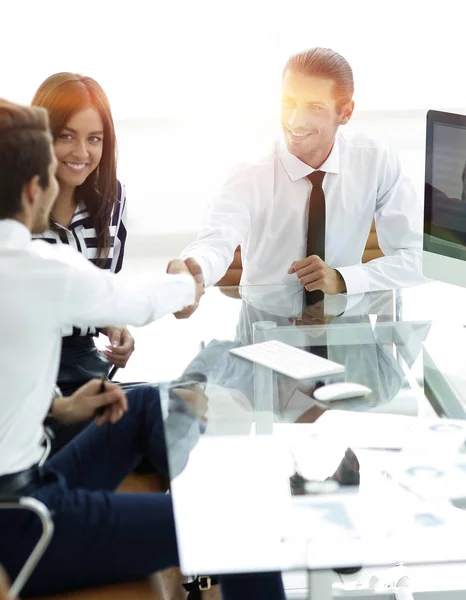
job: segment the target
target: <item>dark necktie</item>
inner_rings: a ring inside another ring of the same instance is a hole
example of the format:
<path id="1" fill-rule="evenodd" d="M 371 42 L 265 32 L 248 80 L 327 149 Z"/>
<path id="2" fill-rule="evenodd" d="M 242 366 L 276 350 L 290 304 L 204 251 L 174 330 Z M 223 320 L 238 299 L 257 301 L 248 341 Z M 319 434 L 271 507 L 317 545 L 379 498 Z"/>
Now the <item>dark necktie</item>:
<path id="1" fill-rule="evenodd" d="M 312 188 L 309 200 L 308 225 L 307 238 L 306 257 L 316 255 L 325 260 L 325 225 L 326 221 L 325 198 L 322 185 L 325 174 L 325 172 L 317 170 L 307 176 L 312 184 Z M 310 292 L 305 290 L 304 304 L 307 306 L 315 304 L 324 299 L 324 294 L 321 290 L 317 290 Z M 309 347 L 309 351 L 324 358 L 327 358 L 327 345 Z"/>
<path id="2" fill-rule="evenodd" d="M 325 227 L 326 219 L 325 198 L 322 185 L 325 174 L 325 172 L 317 170 L 307 176 L 312 184 L 312 188 L 309 200 L 307 239 L 306 258 L 312 255 L 316 255 L 325 261 Z M 305 301 L 306 305 L 314 304 L 323 299 L 325 294 L 320 290 L 309 292 L 305 290 Z"/>

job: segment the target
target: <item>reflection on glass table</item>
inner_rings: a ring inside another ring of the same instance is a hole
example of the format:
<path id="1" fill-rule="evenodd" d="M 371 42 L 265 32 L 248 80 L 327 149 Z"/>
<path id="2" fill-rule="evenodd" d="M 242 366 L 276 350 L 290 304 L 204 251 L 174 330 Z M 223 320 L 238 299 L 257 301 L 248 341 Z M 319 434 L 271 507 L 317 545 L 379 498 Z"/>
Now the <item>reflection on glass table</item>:
<path id="1" fill-rule="evenodd" d="M 197 354 L 185 365 L 180 365 L 179 375 L 188 376 L 199 372 L 206 378 L 210 396 L 217 396 L 217 401 L 211 404 L 210 427 L 256 427 L 269 428 L 272 422 L 294 422 L 298 419 L 309 423 L 327 408 L 348 408 L 352 410 L 373 410 L 411 414 L 432 412 L 414 376 L 410 377 L 410 368 L 419 360 L 422 343 L 431 325 L 427 322 L 404 322 L 396 320 L 396 294 L 391 292 L 366 295 L 356 306 L 339 315 L 324 314 L 323 307 L 303 308 L 303 293 L 301 286 L 249 286 L 238 289 L 236 325 L 230 327 L 229 335 L 222 338 L 215 335 L 217 329 L 215 316 L 205 322 L 206 338 Z M 318 355 L 343 366 L 344 374 L 298 381 L 275 372 L 263 366 L 232 354 L 230 350 L 269 340 L 276 340 Z M 373 391 L 368 396 L 327 404 L 318 401 L 312 396 L 316 387 L 336 381 L 347 381 L 362 384 Z"/>
<path id="2" fill-rule="evenodd" d="M 241 288 L 209 290 L 197 313 L 188 321 L 177 324 L 177 335 L 195 340 L 196 351 L 177 356 L 176 380 L 161 385 L 180 556 L 184 572 L 206 574 L 242 570 L 299 569 L 357 569 L 361 565 L 390 565 L 400 561 L 417 563 L 465 560 L 462 544 L 455 543 L 457 531 L 464 531 L 464 518 L 449 507 L 440 509 L 427 503 L 386 475 L 385 459 L 411 440 L 409 428 L 396 419 L 437 416 L 423 390 L 422 345 L 431 327 L 430 321 L 403 320 L 402 293 L 380 292 L 366 295 L 347 304 L 346 299 L 326 298 L 324 306 L 303 309 L 303 292 L 299 286 L 250 286 Z M 336 362 L 344 367 L 344 374 L 298 381 L 233 354 L 229 350 L 274 339 Z M 320 386 L 343 380 L 364 384 L 372 391 L 368 396 L 326 403 L 315 399 L 313 393 Z M 379 434 L 375 425 L 324 419 L 344 414 L 378 419 Z M 345 514 L 345 528 L 319 518 L 337 504 L 338 514 Z M 422 539 L 428 522 L 432 545 L 410 544 L 410 540 Z M 328 542 L 328 525 L 339 538 L 338 544 Z M 373 433 L 370 444 L 361 433 L 365 428 Z M 437 554 L 448 543 L 449 553 Z M 445 524 L 442 528 L 431 527 L 433 522 Z M 321 528 L 308 526 L 317 519 Z"/>

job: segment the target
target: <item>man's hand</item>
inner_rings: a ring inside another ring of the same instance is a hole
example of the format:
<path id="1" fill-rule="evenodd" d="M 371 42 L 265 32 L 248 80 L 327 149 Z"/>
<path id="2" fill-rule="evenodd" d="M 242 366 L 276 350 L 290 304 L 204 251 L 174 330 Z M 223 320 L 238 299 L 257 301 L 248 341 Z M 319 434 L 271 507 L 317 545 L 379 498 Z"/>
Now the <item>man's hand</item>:
<path id="1" fill-rule="evenodd" d="M 135 343 L 134 339 L 129 331 L 126 327 L 108 327 L 103 331 L 109 337 L 110 344 L 103 353 L 112 364 L 119 368 L 124 368 L 135 349 Z"/>
<path id="2" fill-rule="evenodd" d="M 9 587 L 8 582 L 8 578 L 4 570 L 0 565 L 0 600 L 8 600 L 9 596 L 8 595 L 8 589 Z"/>
<path id="3" fill-rule="evenodd" d="M 324 301 L 322 300 L 315 304 L 304 307 L 300 318 L 289 318 L 288 321 L 295 326 L 324 325 L 331 323 L 335 316 L 331 315 L 326 315 L 324 311 Z"/>
<path id="4" fill-rule="evenodd" d="M 186 307 L 182 310 L 174 313 L 176 318 L 180 319 L 189 318 L 196 310 L 199 304 L 200 297 L 204 294 L 205 288 L 204 283 L 204 279 L 200 265 L 192 258 L 187 258 L 186 260 L 176 259 L 169 262 L 167 269 L 167 273 L 172 274 L 177 274 L 184 273 L 192 275 L 195 281 L 195 293 L 196 295 L 194 304 Z"/>
<path id="5" fill-rule="evenodd" d="M 320 290 L 326 294 L 331 295 L 346 292 L 346 286 L 343 278 L 337 270 L 330 267 L 318 256 L 312 255 L 300 261 L 294 261 L 288 270 L 288 274 L 296 273 L 300 283 L 304 286 L 307 291 L 311 291 Z"/>
<path id="6" fill-rule="evenodd" d="M 52 417 L 65 424 L 75 423 L 91 419 L 95 416 L 96 410 L 101 407 L 105 407 L 104 413 L 96 419 L 96 425 L 102 425 L 107 421 L 113 424 L 117 422 L 124 414 L 128 409 L 127 399 L 122 389 L 117 385 L 109 382 L 105 382 L 105 392 L 100 393 L 101 381 L 97 379 L 93 379 L 81 387 L 72 395 L 68 397 L 56 397 L 53 403 L 52 412 Z"/>

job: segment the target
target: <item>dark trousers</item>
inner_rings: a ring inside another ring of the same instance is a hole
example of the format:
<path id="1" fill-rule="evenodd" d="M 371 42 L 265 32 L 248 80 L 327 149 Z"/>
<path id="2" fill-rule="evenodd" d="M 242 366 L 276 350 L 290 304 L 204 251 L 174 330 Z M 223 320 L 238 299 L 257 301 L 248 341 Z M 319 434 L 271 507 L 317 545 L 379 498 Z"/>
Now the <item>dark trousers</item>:
<path id="1" fill-rule="evenodd" d="M 23 592 L 23 596 L 52 594 L 102 584 L 125 581 L 145 577 L 156 571 L 179 564 L 171 496 L 164 494 L 116 494 L 112 492 L 145 454 L 160 472 L 166 472 L 167 464 L 159 397 L 153 388 L 141 387 L 134 396 L 129 411 L 117 424 L 98 427 L 93 423 L 46 463 L 42 482 L 24 490 L 24 495 L 32 495 L 46 504 L 53 514 L 55 529 L 51 544 Z M 40 527 L 35 518 L 25 513 L 2 511 L 0 515 L 0 559 L 10 576 L 14 577 L 39 534 Z M 236 598 L 273 600 L 285 599 L 280 573 L 226 576 L 220 579 L 225 600 Z"/>

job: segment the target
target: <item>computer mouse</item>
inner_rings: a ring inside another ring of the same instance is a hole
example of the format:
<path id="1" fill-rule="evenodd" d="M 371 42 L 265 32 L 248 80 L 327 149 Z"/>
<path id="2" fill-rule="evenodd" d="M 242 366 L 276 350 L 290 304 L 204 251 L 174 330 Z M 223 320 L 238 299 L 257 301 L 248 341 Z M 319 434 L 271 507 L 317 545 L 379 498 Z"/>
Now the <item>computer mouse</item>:
<path id="1" fill-rule="evenodd" d="M 366 396 L 372 392 L 371 389 L 364 385 L 352 382 L 337 382 L 322 386 L 317 388 L 314 392 L 314 398 L 320 401 L 326 402 L 340 400 L 362 397 Z"/>

